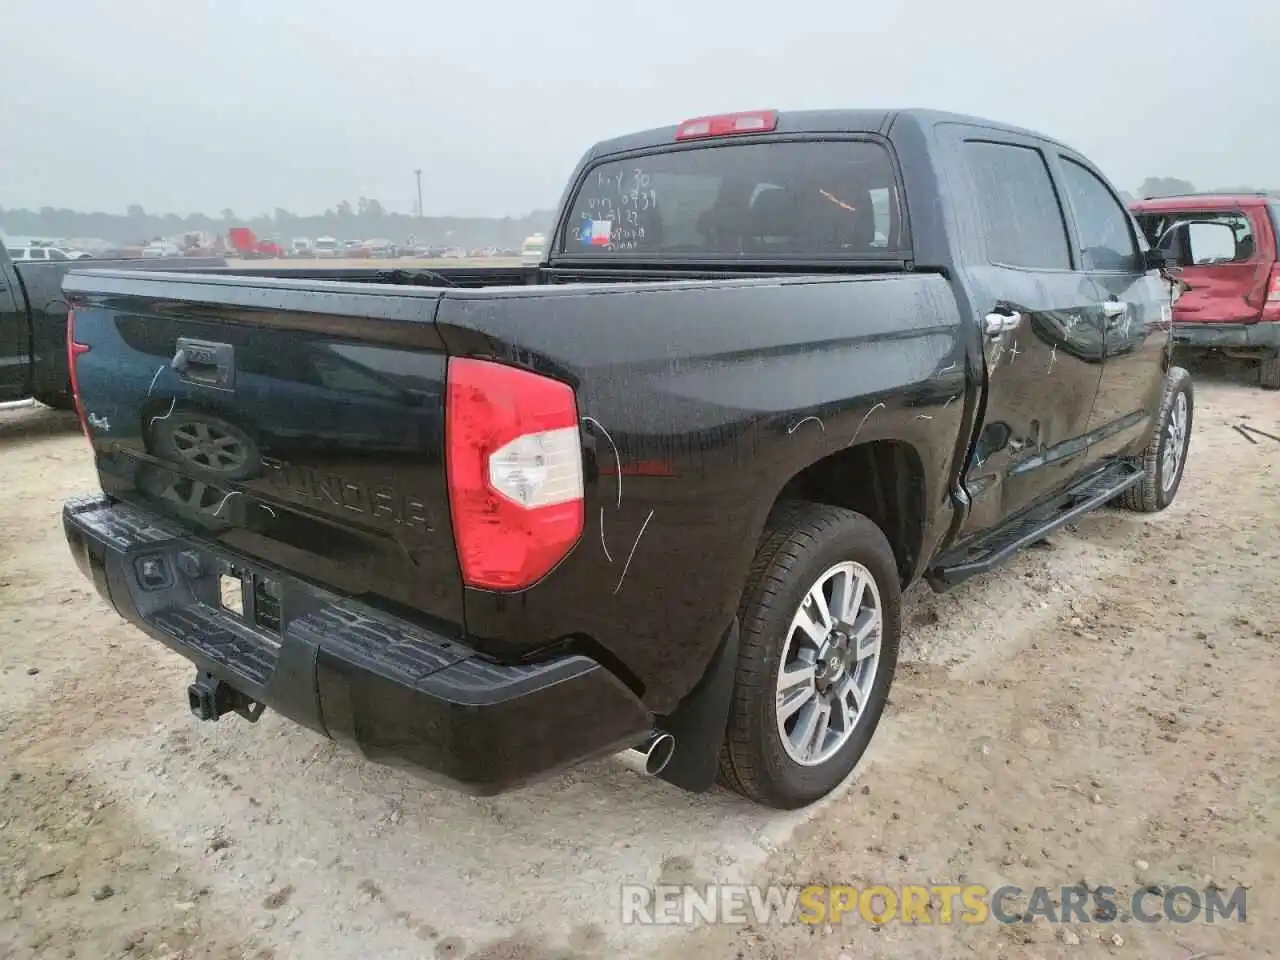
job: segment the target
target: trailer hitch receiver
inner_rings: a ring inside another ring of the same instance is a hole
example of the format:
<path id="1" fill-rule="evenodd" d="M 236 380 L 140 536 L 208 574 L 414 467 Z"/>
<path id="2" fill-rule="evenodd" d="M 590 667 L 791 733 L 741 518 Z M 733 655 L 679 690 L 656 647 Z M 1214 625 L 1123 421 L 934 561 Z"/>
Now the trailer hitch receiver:
<path id="1" fill-rule="evenodd" d="M 195 681 L 188 688 L 189 705 L 192 713 L 202 721 L 217 721 L 223 714 L 234 713 L 256 723 L 264 711 L 265 705 L 250 698 L 210 673 L 202 671 L 197 674 Z"/>

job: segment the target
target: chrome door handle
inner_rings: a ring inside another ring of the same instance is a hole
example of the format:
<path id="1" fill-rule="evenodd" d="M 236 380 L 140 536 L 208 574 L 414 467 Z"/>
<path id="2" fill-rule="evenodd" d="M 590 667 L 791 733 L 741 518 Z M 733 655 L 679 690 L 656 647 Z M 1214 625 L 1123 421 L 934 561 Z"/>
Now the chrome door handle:
<path id="1" fill-rule="evenodd" d="M 1127 302 L 1116 300 L 1108 300 L 1103 302 L 1102 308 L 1105 317 L 1109 319 L 1117 319 L 1123 317 L 1129 308 Z"/>
<path id="2" fill-rule="evenodd" d="M 1004 333 L 1016 329 L 1022 321 L 1022 317 L 1020 313 L 1015 312 L 1010 314 L 990 313 L 985 316 L 984 329 L 986 336 L 993 338 L 997 337 Z"/>

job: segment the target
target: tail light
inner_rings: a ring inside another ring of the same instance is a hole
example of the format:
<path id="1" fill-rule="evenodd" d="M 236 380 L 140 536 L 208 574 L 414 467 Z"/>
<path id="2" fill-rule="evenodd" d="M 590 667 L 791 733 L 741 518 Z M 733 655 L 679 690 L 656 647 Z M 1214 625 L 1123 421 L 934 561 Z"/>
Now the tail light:
<path id="1" fill-rule="evenodd" d="M 80 357 L 91 350 L 89 345 L 78 342 L 75 338 L 75 311 L 69 309 L 66 322 L 67 338 L 67 356 L 70 382 L 76 411 L 83 431 L 87 439 L 91 440 L 87 419 L 81 398 L 78 376 L 78 361 Z"/>
<path id="2" fill-rule="evenodd" d="M 694 118 L 684 121 L 678 126 L 675 136 L 675 140 L 684 140 L 768 132 L 773 131 L 777 125 L 777 115 L 772 111 L 752 111 Z"/>
<path id="3" fill-rule="evenodd" d="M 1280 261 L 1272 265 L 1266 288 L 1266 295 L 1263 310 L 1263 319 L 1268 320 L 1280 320 Z"/>
<path id="4" fill-rule="evenodd" d="M 551 571 L 570 551 L 582 534 L 584 519 L 582 456 L 576 402 L 572 388 L 561 382 L 509 366 L 467 358 L 449 359 L 446 398 L 446 470 L 454 535 L 465 585 L 502 592 L 527 588 Z"/>

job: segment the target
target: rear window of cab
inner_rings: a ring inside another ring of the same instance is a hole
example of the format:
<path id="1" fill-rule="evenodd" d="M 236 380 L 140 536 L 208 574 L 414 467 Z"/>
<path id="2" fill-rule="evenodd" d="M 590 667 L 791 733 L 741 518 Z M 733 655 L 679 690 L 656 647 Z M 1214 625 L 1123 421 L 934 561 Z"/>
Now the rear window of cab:
<path id="1" fill-rule="evenodd" d="M 683 258 L 720 260 L 786 258 L 872 259 L 902 252 L 906 245 L 901 199 L 891 156 L 884 145 L 866 139 L 728 144 L 671 150 L 602 163 L 589 170 L 571 205 L 558 252 L 570 257 Z"/>

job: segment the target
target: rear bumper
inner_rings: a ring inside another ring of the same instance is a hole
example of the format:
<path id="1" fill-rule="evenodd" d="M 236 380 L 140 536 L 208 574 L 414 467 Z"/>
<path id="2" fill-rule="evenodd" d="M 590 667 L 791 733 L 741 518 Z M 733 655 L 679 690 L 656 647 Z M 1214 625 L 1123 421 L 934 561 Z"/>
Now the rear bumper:
<path id="1" fill-rule="evenodd" d="M 1230 348 L 1255 349 L 1264 354 L 1268 351 L 1280 351 L 1280 322 L 1236 323 L 1215 323 L 1175 322 L 1173 328 L 1173 338 L 1176 346 L 1198 348 Z"/>
<path id="2" fill-rule="evenodd" d="M 465 792 L 488 796 L 535 780 L 588 759 L 613 753 L 640 741 L 653 719 L 633 692 L 597 662 L 578 654 L 529 665 L 500 665 L 483 658 L 459 640 L 437 634 L 195 540 L 167 519 L 100 497 L 67 502 L 63 509 L 64 532 L 78 567 L 122 617 L 243 694 L 382 763 L 408 767 Z M 279 632 L 253 625 L 254 591 L 245 590 L 245 618 L 230 614 L 219 605 L 219 581 L 231 569 L 276 583 L 279 599 Z M 144 587 L 140 571 L 149 559 L 149 585 Z"/>

